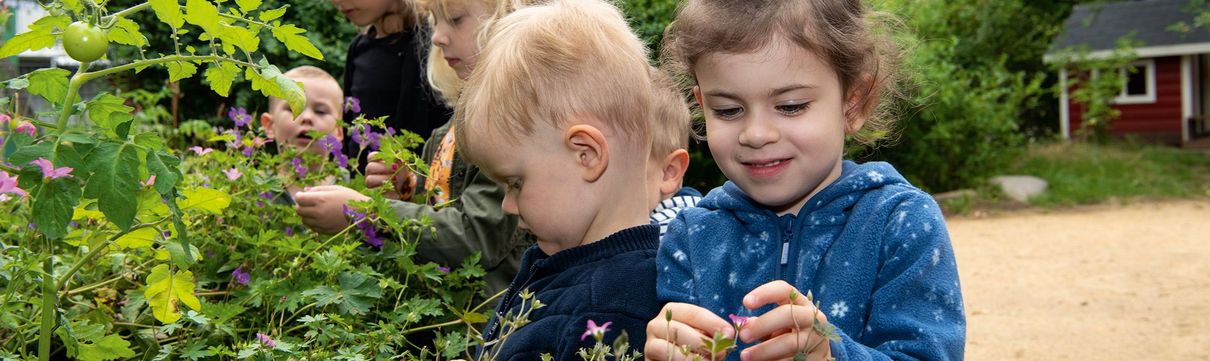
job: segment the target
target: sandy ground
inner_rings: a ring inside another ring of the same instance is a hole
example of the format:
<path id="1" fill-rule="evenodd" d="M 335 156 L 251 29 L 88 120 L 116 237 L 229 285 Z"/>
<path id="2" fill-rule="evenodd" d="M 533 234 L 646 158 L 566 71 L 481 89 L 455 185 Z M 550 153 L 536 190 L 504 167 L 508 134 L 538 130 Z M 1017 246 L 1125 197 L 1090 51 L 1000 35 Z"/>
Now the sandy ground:
<path id="1" fill-rule="evenodd" d="M 1181 200 L 1044 212 L 1029 210 L 984 217 L 955 217 L 947 219 L 957 257 L 968 320 L 966 356 L 968 360 L 1210 360 L 1210 200 Z"/>

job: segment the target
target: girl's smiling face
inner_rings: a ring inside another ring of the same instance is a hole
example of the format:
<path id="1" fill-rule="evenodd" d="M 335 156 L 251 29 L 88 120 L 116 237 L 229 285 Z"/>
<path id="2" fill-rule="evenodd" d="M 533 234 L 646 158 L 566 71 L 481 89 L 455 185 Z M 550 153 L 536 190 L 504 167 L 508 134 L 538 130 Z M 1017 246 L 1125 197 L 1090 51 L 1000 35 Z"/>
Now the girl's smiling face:
<path id="1" fill-rule="evenodd" d="M 699 85 L 693 91 L 705 114 L 708 144 L 714 159 L 725 174 L 758 203 L 781 214 L 796 214 L 809 198 L 839 177 L 846 135 L 859 129 L 864 121 L 861 117 L 847 118 L 845 110 L 855 103 L 856 97 L 846 97 L 835 71 L 818 56 L 780 37 L 749 53 L 714 53 L 702 57 L 693 68 Z"/>
<path id="2" fill-rule="evenodd" d="M 435 21 L 433 27 L 432 44 L 440 48 L 446 61 L 456 72 L 459 78 L 466 79 L 473 68 L 477 57 L 478 49 L 476 42 L 476 35 L 481 24 L 489 15 L 489 10 L 486 4 L 479 0 L 469 0 L 463 1 L 451 0 L 445 2 L 444 8 L 435 8 L 429 9 Z M 434 1 L 433 6 L 438 7 L 442 6 L 441 1 Z"/>

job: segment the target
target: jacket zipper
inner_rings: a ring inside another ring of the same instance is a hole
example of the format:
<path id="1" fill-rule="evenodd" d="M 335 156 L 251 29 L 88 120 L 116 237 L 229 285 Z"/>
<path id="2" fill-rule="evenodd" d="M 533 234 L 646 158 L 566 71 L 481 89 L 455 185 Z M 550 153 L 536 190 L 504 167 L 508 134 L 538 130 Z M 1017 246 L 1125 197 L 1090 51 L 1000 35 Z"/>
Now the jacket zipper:
<path id="1" fill-rule="evenodd" d="M 504 313 L 502 314 L 493 315 L 491 327 L 489 327 L 487 337 L 484 337 L 484 342 L 492 341 L 495 337 L 500 323 L 500 318 L 507 314 L 510 309 L 511 309 L 513 297 L 516 296 L 517 292 L 531 280 L 537 267 L 537 264 L 532 264 L 528 272 L 526 280 L 518 285 L 521 287 L 510 287 L 503 304 L 501 309 Z M 486 353 L 486 348 L 484 350 Z"/>

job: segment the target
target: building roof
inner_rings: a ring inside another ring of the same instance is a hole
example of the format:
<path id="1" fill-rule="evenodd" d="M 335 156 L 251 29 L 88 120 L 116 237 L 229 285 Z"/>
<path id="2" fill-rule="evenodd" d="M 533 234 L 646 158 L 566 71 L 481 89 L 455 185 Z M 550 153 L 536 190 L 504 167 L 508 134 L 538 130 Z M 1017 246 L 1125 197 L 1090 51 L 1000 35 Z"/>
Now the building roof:
<path id="1" fill-rule="evenodd" d="M 1063 31 L 1054 39 L 1046 56 L 1047 60 L 1066 49 L 1080 47 L 1085 44 L 1093 57 L 1108 56 L 1117 46 L 1118 39 L 1133 33 L 1133 39 L 1143 44 L 1135 49 L 1140 57 L 1166 56 L 1210 52 L 1210 29 L 1199 28 L 1187 33 L 1168 30 L 1171 25 L 1183 22 L 1192 26 L 1198 10 L 1190 7 L 1190 0 L 1139 0 L 1108 3 L 1098 3 L 1077 5 L 1064 24 Z"/>

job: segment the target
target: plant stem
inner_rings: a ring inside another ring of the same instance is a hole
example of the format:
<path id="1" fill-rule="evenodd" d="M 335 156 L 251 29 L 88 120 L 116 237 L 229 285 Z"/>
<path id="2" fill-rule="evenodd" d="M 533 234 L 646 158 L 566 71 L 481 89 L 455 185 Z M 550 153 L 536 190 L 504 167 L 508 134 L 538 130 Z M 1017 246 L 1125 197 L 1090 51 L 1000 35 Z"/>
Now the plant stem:
<path id="1" fill-rule="evenodd" d="M 246 67 L 259 68 L 259 66 L 249 62 L 245 62 L 215 55 L 196 55 L 192 56 L 176 55 L 172 55 L 161 58 L 142 60 L 119 66 L 77 75 L 86 81 L 112 74 L 143 67 L 178 61 L 226 61 L 241 65 Z"/>
<path id="2" fill-rule="evenodd" d="M 104 281 L 85 286 L 70 290 L 64 292 L 63 296 L 69 296 L 89 291 L 121 280 L 125 278 L 127 274 L 123 274 Z"/>
<path id="3" fill-rule="evenodd" d="M 83 83 L 87 82 L 90 78 L 86 78 L 87 70 L 91 63 L 85 62 L 80 64 L 75 75 L 69 80 L 68 88 L 56 126 L 56 133 L 60 135 L 66 131 L 67 127 L 67 122 L 70 116 L 72 107 L 74 103 L 79 89 Z"/>
<path id="4" fill-rule="evenodd" d="M 113 14 L 112 17 L 115 18 L 119 18 L 126 17 L 134 13 L 145 9 L 151 6 L 151 2 L 148 1 L 143 3 L 126 9 Z"/>
<path id="5" fill-rule="evenodd" d="M 87 255 L 82 258 L 66 273 L 58 281 L 56 289 L 61 289 L 66 286 L 68 280 L 81 268 L 87 263 L 90 262 L 97 256 L 104 251 L 117 239 L 133 231 L 144 228 L 152 227 L 171 219 L 172 218 L 166 218 L 155 222 L 136 225 L 127 230 L 119 232 L 100 244 L 90 251 Z"/>
<path id="6" fill-rule="evenodd" d="M 40 327 L 39 348 L 39 359 L 42 361 L 49 361 L 51 349 L 51 337 L 52 331 L 56 324 L 55 312 L 56 308 L 56 291 L 53 275 L 52 251 L 49 246 L 43 256 L 43 286 L 42 319 Z"/>

